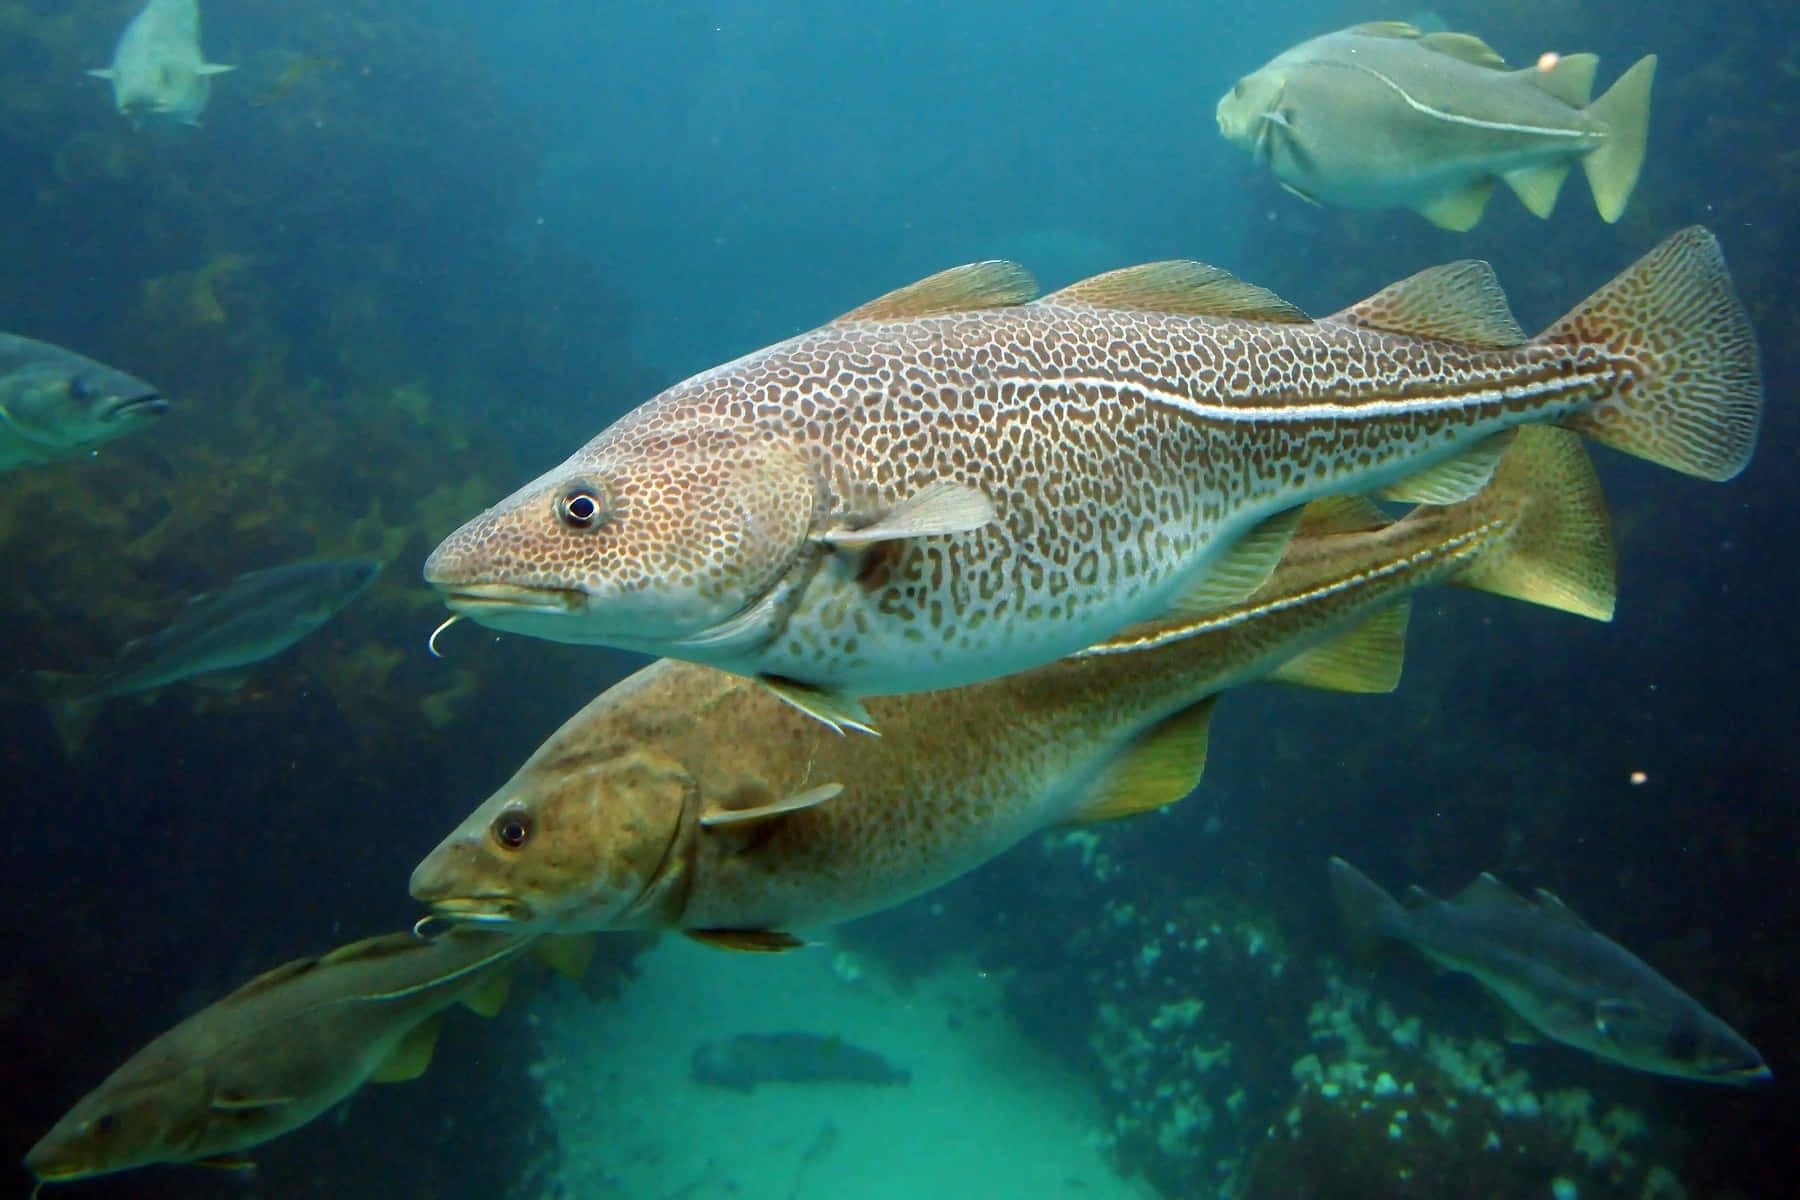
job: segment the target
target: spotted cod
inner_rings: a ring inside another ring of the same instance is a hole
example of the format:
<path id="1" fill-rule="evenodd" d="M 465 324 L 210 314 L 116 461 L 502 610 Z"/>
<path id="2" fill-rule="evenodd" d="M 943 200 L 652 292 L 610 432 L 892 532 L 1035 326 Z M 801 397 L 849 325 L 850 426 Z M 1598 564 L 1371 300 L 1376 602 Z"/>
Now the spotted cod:
<path id="1" fill-rule="evenodd" d="M 1524 337 L 1486 263 L 1462 262 L 1424 271 L 1334 315 L 1314 321 L 1270 293 L 1195 262 L 1156 263 L 1102 274 L 1036 300 L 1023 268 L 999 261 L 955 268 L 866 304 L 825 326 L 683 381 L 628 414 L 566 461 L 451 533 L 423 571 L 454 612 L 500 630 L 666 655 L 751 676 L 834 727 L 874 728 L 858 697 L 965 685 L 1047 663 L 1165 610 L 1177 596 L 1218 608 L 1237 602 L 1267 579 L 1307 500 L 1354 491 L 1443 504 L 1467 497 L 1486 479 L 1511 427 L 1558 422 L 1600 442 L 1705 479 L 1729 479 L 1749 461 L 1760 421 L 1761 385 L 1755 339 L 1712 234 L 1696 227 L 1674 235 L 1535 339 Z"/>
<path id="2" fill-rule="evenodd" d="M 651 665 L 606 691 L 570 720 L 414 869 L 410 889 L 438 918 L 525 930 L 669 929 L 733 949 L 775 950 L 798 944 L 795 931 L 833 924 L 900 903 L 972 870 L 1034 833 L 1059 824 L 1117 818 L 1172 803 L 1194 788 L 1204 764 L 1213 697 L 1222 689 L 1262 676 L 1344 691 L 1384 691 L 1397 682 L 1409 591 L 1448 579 L 1606 620 L 1613 610 L 1613 559 L 1604 502 L 1579 438 L 1565 430 L 1523 429 L 1483 492 L 1449 508 L 1422 508 L 1393 524 L 1360 497 L 1316 501 L 1272 577 L 1249 601 L 1212 615 L 1175 611 L 1055 664 L 961 689 L 870 699 L 884 737 L 846 741 L 745 678 L 670 659 Z"/>
<path id="3" fill-rule="evenodd" d="M 1598 60 L 1593 54 L 1543 55 L 1533 67 L 1510 71 L 1499 54 L 1473 34 L 1427 33 L 1403 22 L 1375 22 L 1316 37 L 1286 51 L 1240 81 L 1217 102 L 1216 117 L 1222 135 L 1272 171 L 1283 187 L 1308 202 L 1366 208 L 1407 207 L 1447 230 L 1465 231 L 1479 222 L 1497 181 L 1504 181 L 1535 216 L 1548 218 L 1571 166 L 1581 163 L 1600 215 L 1607 223 L 1618 221 L 1635 187 L 1645 153 L 1655 55 L 1642 57 L 1600 98 L 1589 103 Z"/>

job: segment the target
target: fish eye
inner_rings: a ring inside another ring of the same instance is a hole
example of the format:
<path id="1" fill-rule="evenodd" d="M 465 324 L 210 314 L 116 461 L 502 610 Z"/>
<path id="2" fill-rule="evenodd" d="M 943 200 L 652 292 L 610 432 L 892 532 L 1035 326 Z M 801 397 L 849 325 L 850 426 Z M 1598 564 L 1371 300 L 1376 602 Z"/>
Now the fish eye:
<path id="1" fill-rule="evenodd" d="M 1241 79 L 1234 85 L 1233 92 L 1234 97 L 1240 98 L 1243 96 L 1245 89 L 1244 81 Z"/>
<path id="2" fill-rule="evenodd" d="M 95 1132 L 102 1135 L 109 1135 L 118 1129 L 121 1122 L 120 1118 L 116 1113 L 108 1112 L 94 1119 L 91 1126 Z"/>
<path id="3" fill-rule="evenodd" d="M 523 847 L 529 839 L 531 831 L 528 814 L 523 809 L 507 809 L 497 816 L 491 826 L 492 835 L 501 846 L 510 850 L 517 850 Z"/>
<path id="4" fill-rule="evenodd" d="M 77 376 L 70 380 L 67 387 L 69 397 L 78 402 L 85 402 L 94 396 L 94 389 L 81 377 Z"/>
<path id="5" fill-rule="evenodd" d="M 578 480 L 556 501 L 556 515 L 562 523 L 574 529 L 589 529 L 603 518 L 605 509 L 600 489 L 585 480 Z"/>

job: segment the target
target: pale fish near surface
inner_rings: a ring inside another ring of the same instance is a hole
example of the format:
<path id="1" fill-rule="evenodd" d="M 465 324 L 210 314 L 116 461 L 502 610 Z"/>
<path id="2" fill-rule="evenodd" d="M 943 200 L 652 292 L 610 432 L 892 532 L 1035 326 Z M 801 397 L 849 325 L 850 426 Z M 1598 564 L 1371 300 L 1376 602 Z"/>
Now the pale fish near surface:
<path id="1" fill-rule="evenodd" d="M 542 931 L 673 930 L 728 948 L 775 951 L 798 944 L 797 932 L 846 921 L 902 902 L 973 870 L 1032 834 L 1064 823 L 1123 817 L 1178 801 L 1196 785 L 1204 765 L 1213 697 L 1222 689 L 1263 677 L 1342 691 L 1388 691 L 1398 682 L 1409 592 L 1447 580 L 1605 620 L 1613 609 L 1613 558 L 1605 503 L 1578 436 L 1538 426 L 1521 430 L 1478 496 L 1448 507 L 1423 507 L 1394 523 L 1361 497 L 1315 501 L 1271 579 L 1245 603 L 1210 615 L 1177 610 L 1052 665 L 967 687 L 870 700 L 884 737 L 842 739 L 747 679 L 668 659 L 619 682 L 574 716 L 414 869 L 410 891 L 439 918 Z"/>
<path id="2" fill-rule="evenodd" d="M 140 379 L 50 343 L 10 334 L 0 334 L 0 471 L 50 464 L 78 457 L 100 445 L 148 426 L 170 407 L 159 389 Z"/>
<path id="3" fill-rule="evenodd" d="M 199 45 L 199 9 L 197 0 L 149 0 L 120 36 L 110 67 L 87 72 L 112 84 L 117 110 L 139 126 L 147 114 L 188 125 L 197 125 L 210 97 L 211 77 L 237 68 L 205 61 Z"/>
<path id="4" fill-rule="evenodd" d="M 1351 936 L 1366 948 L 1384 937 L 1407 943 L 1443 968 L 1471 975 L 1528 1029 L 1514 1029 L 1513 1040 L 1530 1040 L 1530 1031 L 1631 1069 L 1707 1082 L 1744 1085 L 1767 1081 L 1772 1075 L 1759 1052 L 1727 1024 L 1628 950 L 1594 930 L 1557 897 L 1542 889 L 1529 901 L 1487 873 L 1446 902 L 1413 888 L 1404 906 L 1344 860 L 1330 862 L 1331 884 Z"/>
<path id="5" fill-rule="evenodd" d="M 985 263 L 951 270 L 869 303 L 830 324 L 691 378 L 638 407 L 567 460 L 456 530 L 431 554 L 423 572 L 453 611 L 500 630 L 666 655 L 750 675 L 836 727 L 872 725 L 857 697 L 957 686 L 1041 665 L 1163 611 L 1178 595 L 1223 607 L 1251 592 L 1272 569 L 1299 506 L 1322 495 L 1380 491 L 1397 499 L 1450 502 L 1479 487 L 1499 448 L 1493 436 L 1524 423 L 1560 423 L 1604 443 L 1704 478 L 1729 479 L 1749 460 L 1759 427 L 1762 389 L 1755 338 L 1713 237 L 1697 226 L 1674 235 L 1535 339 L 1525 339 L 1486 263 L 1465 262 L 1427 270 L 1331 317 L 1313 321 L 1272 295 L 1198 263 L 1158 263 L 1100 275 L 1030 303 L 1031 281 L 1015 264 Z"/>
<path id="6" fill-rule="evenodd" d="M 1505 182 L 1536 217 L 1549 217 L 1571 165 L 1581 163 L 1602 219 L 1617 222 L 1635 188 L 1645 151 L 1655 55 L 1640 58 L 1600 99 L 1589 102 L 1598 60 L 1593 54 L 1543 55 L 1533 67 L 1510 71 L 1496 51 L 1471 34 L 1425 33 L 1405 22 L 1379 22 L 1360 25 L 1302 42 L 1242 79 L 1217 104 L 1216 117 L 1222 135 L 1270 169 L 1285 188 L 1309 202 L 1362 208 L 1409 207 L 1444 229 L 1464 231 L 1478 223 L 1497 180 Z"/>

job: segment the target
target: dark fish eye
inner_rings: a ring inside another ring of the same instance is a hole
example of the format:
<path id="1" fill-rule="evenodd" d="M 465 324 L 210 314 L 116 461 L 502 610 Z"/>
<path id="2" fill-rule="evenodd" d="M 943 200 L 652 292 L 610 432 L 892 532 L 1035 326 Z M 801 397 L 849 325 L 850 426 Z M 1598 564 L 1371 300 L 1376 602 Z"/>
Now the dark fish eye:
<path id="1" fill-rule="evenodd" d="M 530 824 L 528 816 L 523 810 L 509 809 L 497 816 L 491 827 L 494 838 L 503 847 L 510 850 L 516 850 L 522 848 L 530 837 Z"/>
<path id="2" fill-rule="evenodd" d="M 120 1119 L 116 1113 L 106 1113 L 95 1119 L 93 1126 L 94 1130 L 103 1135 L 108 1135 L 115 1131 L 120 1125 Z"/>
<path id="3" fill-rule="evenodd" d="M 77 402 L 85 402 L 94 396 L 93 388 L 82 378 L 78 376 L 71 379 L 68 384 L 67 390 L 70 397 Z"/>
<path id="4" fill-rule="evenodd" d="M 1241 79 L 1234 85 L 1233 92 L 1234 97 L 1242 98 L 1244 91 L 1244 83 Z"/>
<path id="5" fill-rule="evenodd" d="M 588 529 L 598 522 L 604 514 L 604 507 L 598 489 L 585 481 L 577 481 L 556 502 L 557 517 L 566 525 L 575 529 Z"/>

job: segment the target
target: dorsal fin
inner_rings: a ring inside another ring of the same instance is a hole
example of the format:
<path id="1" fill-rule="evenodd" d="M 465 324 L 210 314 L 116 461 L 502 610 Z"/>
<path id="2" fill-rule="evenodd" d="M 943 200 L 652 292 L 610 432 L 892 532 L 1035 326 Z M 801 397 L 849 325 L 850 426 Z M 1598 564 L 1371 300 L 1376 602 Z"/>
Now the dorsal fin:
<path id="1" fill-rule="evenodd" d="M 1451 32 L 1427 33 L 1419 39 L 1421 45 L 1434 51 L 1478 66 L 1500 69 L 1506 68 L 1505 60 L 1484 41 L 1472 34 Z"/>
<path id="2" fill-rule="evenodd" d="M 1450 903 L 1457 905 L 1505 905 L 1528 908 L 1534 907 L 1530 902 L 1491 874 L 1484 872 L 1452 898 Z"/>
<path id="3" fill-rule="evenodd" d="M 1411 884 L 1406 887 L 1401 895 L 1401 902 L 1406 908 L 1411 909 L 1434 905 L 1440 903 L 1437 897 L 1419 885 Z"/>
<path id="4" fill-rule="evenodd" d="M 1393 284 L 1325 320 L 1342 324 L 1487 348 L 1513 347 L 1528 340 L 1512 313 L 1490 265 L 1481 260 L 1466 260 L 1429 268 Z"/>
<path id="5" fill-rule="evenodd" d="M 409 932 L 402 932 L 366 938 L 335 949 L 320 957 L 318 965 L 339 965 L 350 962 L 379 960 L 417 951 L 428 944 Z"/>
<path id="6" fill-rule="evenodd" d="M 237 1002 L 261 994 L 314 969 L 320 964 L 320 958 L 308 957 L 291 961 L 272 968 L 253 978 L 231 993 L 224 1001 Z"/>
<path id="7" fill-rule="evenodd" d="M 1534 890 L 1538 911 L 1546 917 L 1575 928 L 1591 931 L 1591 926 L 1577 913 L 1556 895 L 1542 888 Z"/>
<path id="8" fill-rule="evenodd" d="M 1397 688 L 1404 664 L 1405 639 L 1410 609 L 1408 601 L 1401 600 L 1381 609 L 1344 633 L 1298 654 L 1270 673 L 1269 680 L 1325 690 L 1363 694 L 1384 694 Z"/>
<path id="9" fill-rule="evenodd" d="M 1573 53 L 1556 57 L 1548 69 L 1535 65 L 1517 72 L 1534 85 L 1550 95 L 1576 108 L 1586 108 L 1591 101 L 1593 84 L 1598 66 L 1598 57 L 1591 53 Z"/>
<path id="10" fill-rule="evenodd" d="M 1025 304 L 1035 297 L 1039 288 L 1030 273 L 1018 263 L 1005 260 L 989 260 L 950 268 L 883 295 L 845 313 L 829 324 L 869 321 L 888 321 Z"/>
<path id="11" fill-rule="evenodd" d="M 1042 303 L 1080 304 L 1095 308 L 1237 318 L 1288 324 L 1310 323 L 1310 319 L 1304 312 L 1267 289 L 1244 282 L 1220 268 L 1190 260 L 1167 260 L 1118 269 L 1084 279 L 1043 297 Z"/>
<path id="12" fill-rule="evenodd" d="M 1369 497 L 1351 494 L 1324 497 L 1310 502 L 1303 507 L 1299 526 L 1295 534 L 1296 538 L 1349 533 L 1361 533 L 1384 529 L 1395 521 Z"/>
<path id="13" fill-rule="evenodd" d="M 1086 822 L 1109 820 L 1158 809 L 1182 799 L 1199 783 L 1206 761 L 1210 721 L 1217 697 L 1208 697 L 1158 723 L 1120 751 L 1090 787 L 1071 819 Z"/>
<path id="14" fill-rule="evenodd" d="M 1415 25 L 1409 22 L 1393 20 L 1360 23 L 1347 28 L 1344 32 L 1373 37 L 1381 37 L 1401 39 L 1416 39 L 1423 36 L 1422 31 Z"/>

